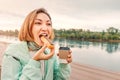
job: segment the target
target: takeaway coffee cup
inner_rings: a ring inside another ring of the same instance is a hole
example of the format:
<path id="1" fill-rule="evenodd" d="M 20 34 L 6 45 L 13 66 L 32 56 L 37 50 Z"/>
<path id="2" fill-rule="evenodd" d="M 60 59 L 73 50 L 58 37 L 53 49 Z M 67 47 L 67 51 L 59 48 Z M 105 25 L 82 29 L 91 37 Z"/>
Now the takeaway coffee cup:
<path id="1" fill-rule="evenodd" d="M 67 60 L 66 60 L 68 56 L 70 49 L 69 47 L 60 47 L 59 50 L 59 59 L 60 63 L 67 63 Z"/>

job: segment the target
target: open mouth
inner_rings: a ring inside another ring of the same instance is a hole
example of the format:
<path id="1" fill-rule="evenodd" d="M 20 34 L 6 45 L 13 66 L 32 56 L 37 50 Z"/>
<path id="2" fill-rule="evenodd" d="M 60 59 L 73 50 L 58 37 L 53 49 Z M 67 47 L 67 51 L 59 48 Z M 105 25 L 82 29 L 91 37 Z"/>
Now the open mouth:
<path id="1" fill-rule="evenodd" d="M 39 35 L 39 37 L 44 36 L 44 37 L 48 37 L 48 34 L 44 33 L 43 33 Z"/>

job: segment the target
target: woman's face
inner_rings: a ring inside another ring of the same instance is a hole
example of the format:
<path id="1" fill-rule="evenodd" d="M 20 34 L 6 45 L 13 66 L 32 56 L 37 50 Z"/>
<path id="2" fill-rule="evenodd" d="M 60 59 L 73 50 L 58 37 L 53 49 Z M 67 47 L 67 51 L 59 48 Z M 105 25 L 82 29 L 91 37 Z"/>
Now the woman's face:
<path id="1" fill-rule="evenodd" d="M 43 13 L 39 13 L 35 19 L 34 22 L 32 29 L 32 33 L 34 38 L 34 42 L 35 42 L 40 46 L 44 45 L 43 44 L 43 43 L 40 38 L 41 35 L 45 35 L 47 38 L 51 38 L 50 37 L 52 33 L 52 25 L 51 21 L 47 15 Z"/>

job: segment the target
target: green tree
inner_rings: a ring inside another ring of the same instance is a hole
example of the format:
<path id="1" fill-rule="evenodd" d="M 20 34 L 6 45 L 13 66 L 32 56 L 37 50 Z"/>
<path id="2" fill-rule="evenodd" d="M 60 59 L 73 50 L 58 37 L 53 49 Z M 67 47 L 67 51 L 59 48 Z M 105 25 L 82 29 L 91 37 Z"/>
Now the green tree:
<path id="1" fill-rule="evenodd" d="M 113 35 L 114 34 L 118 33 L 118 29 L 114 28 L 115 27 L 111 27 L 107 29 L 107 31 L 108 33 Z"/>

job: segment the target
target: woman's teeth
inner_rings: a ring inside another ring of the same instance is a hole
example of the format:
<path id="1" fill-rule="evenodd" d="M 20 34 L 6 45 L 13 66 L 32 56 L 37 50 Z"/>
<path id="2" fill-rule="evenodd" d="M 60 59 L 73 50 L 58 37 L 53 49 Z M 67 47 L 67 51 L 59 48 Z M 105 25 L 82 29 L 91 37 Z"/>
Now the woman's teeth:
<path id="1" fill-rule="evenodd" d="M 39 37 L 43 36 L 47 37 L 49 35 L 45 34 L 41 34 Z"/>

